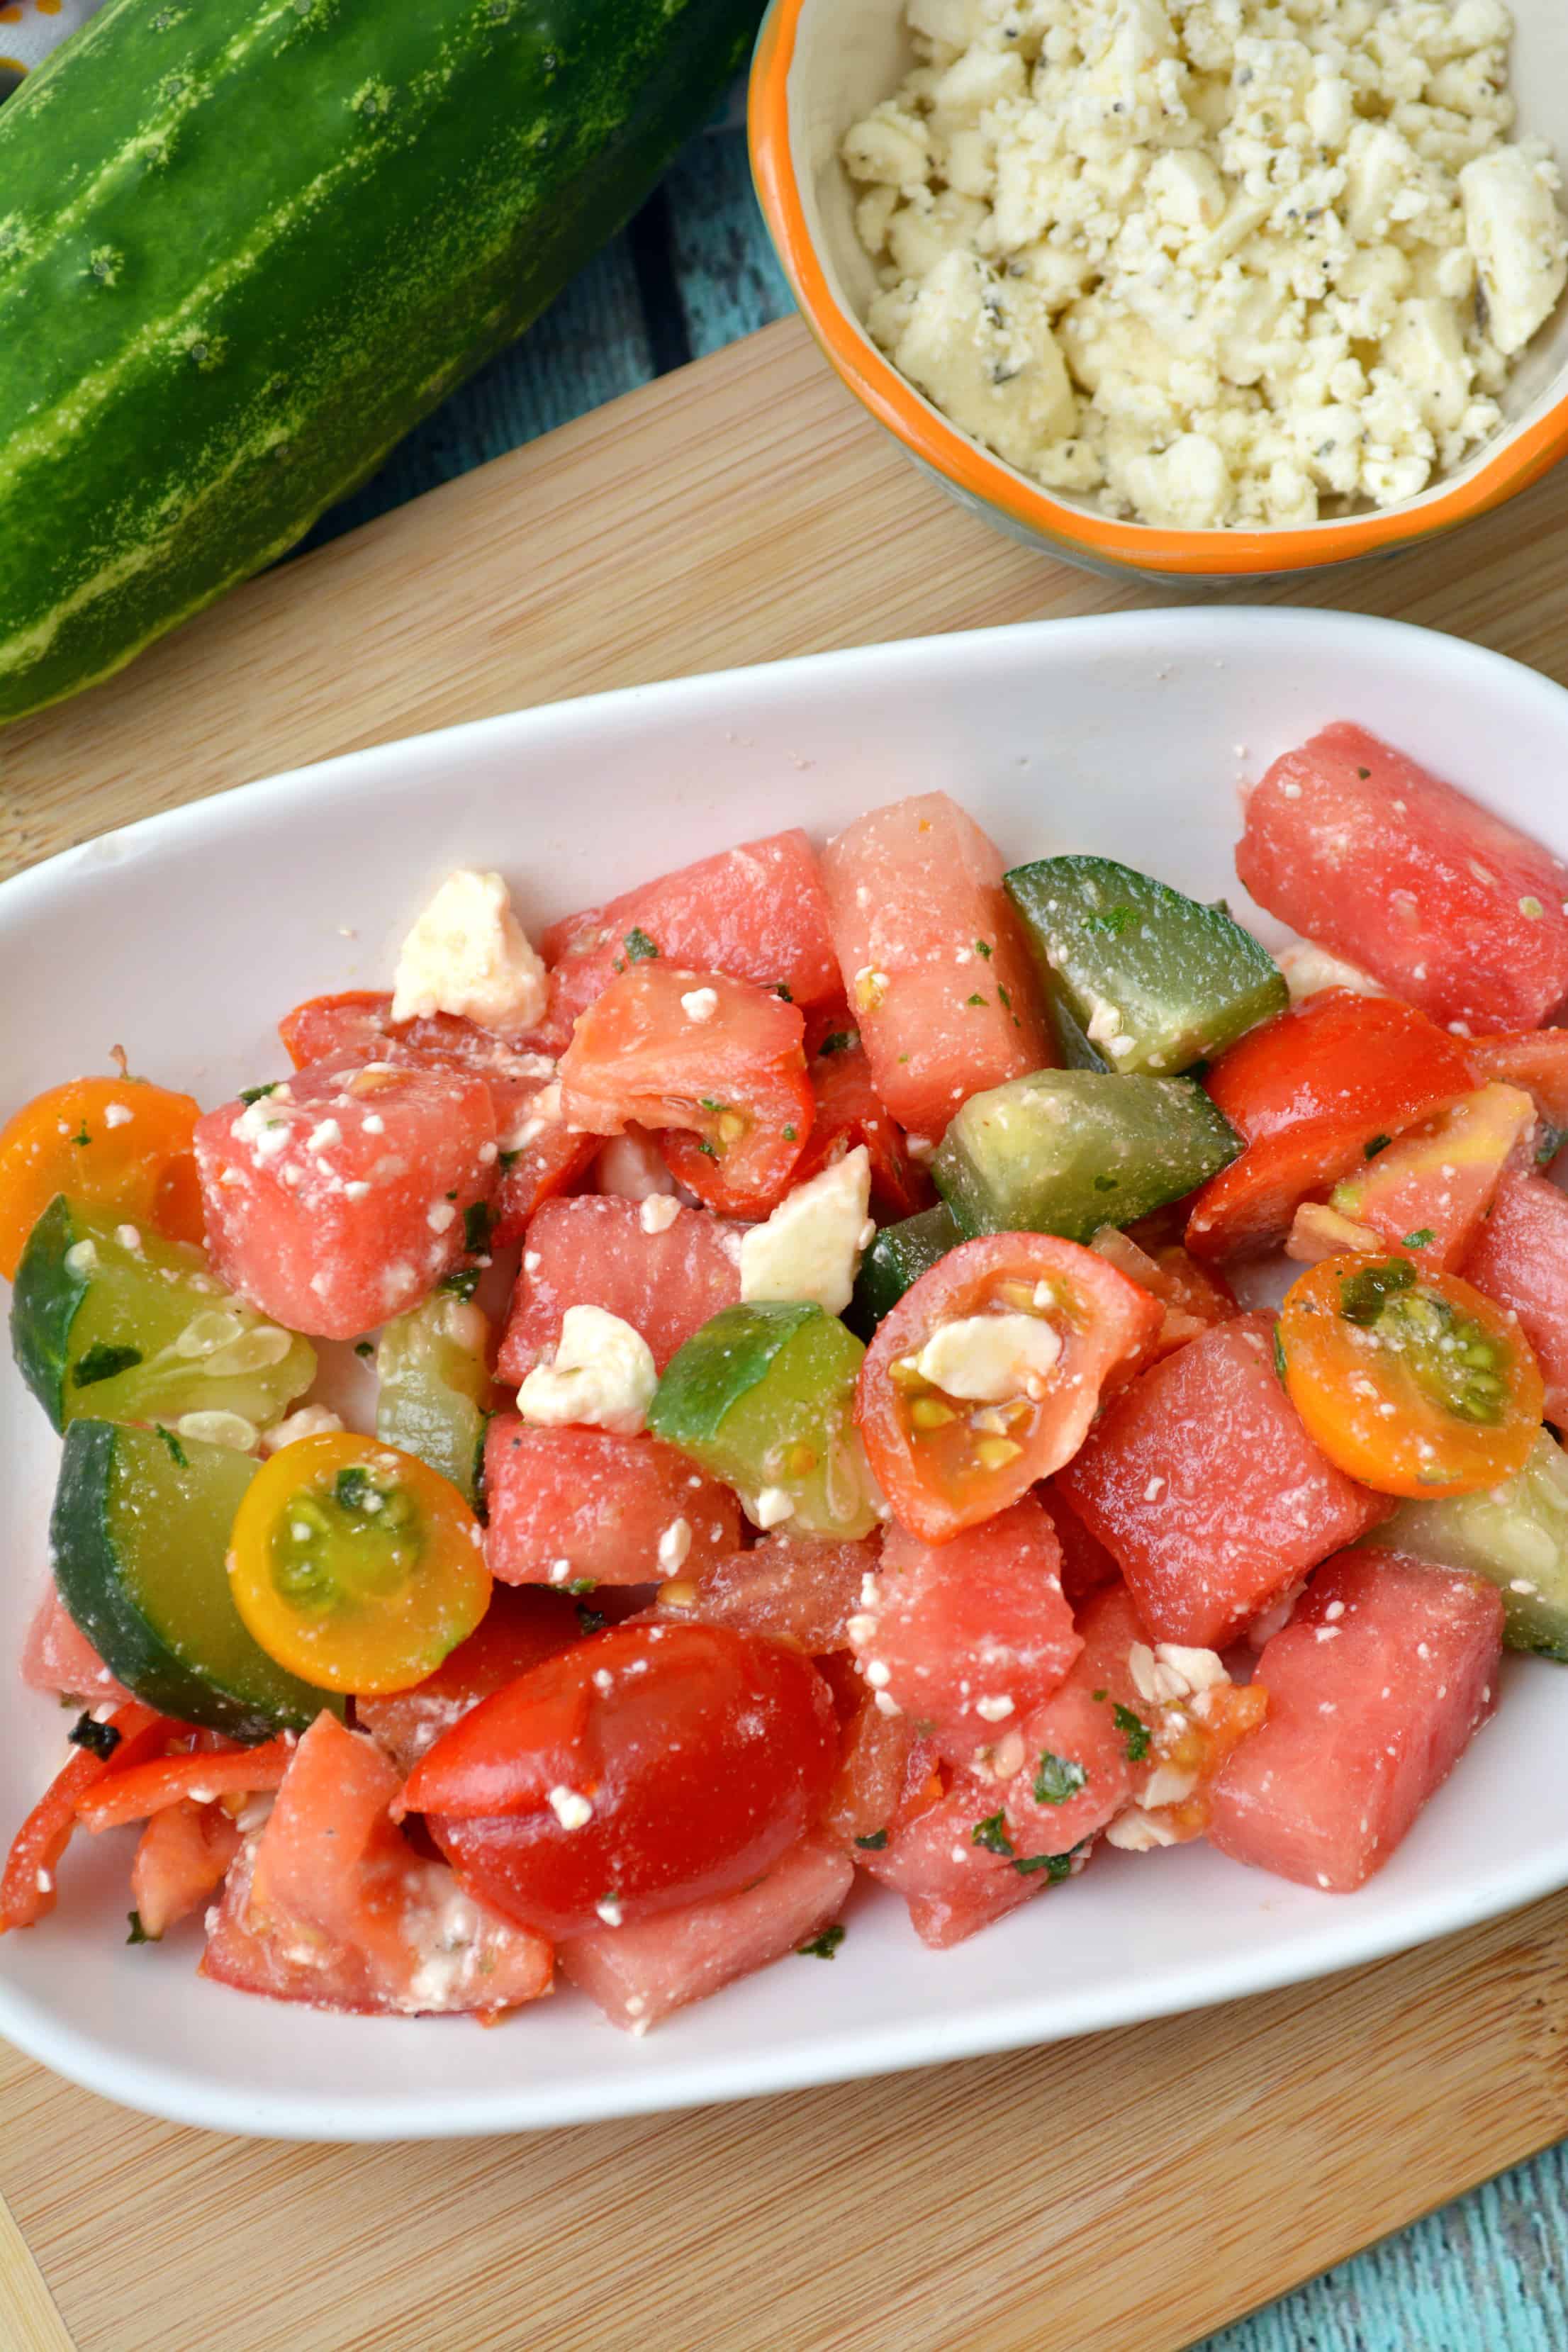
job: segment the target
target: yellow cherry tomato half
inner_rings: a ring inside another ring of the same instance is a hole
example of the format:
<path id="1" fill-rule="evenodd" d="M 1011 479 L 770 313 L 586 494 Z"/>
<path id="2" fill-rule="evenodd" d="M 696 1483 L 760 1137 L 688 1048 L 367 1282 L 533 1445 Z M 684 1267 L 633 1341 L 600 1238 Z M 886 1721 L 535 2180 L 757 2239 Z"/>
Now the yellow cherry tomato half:
<path id="1" fill-rule="evenodd" d="M 13 1278 L 28 1235 L 50 1202 L 62 1192 L 85 1204 L 119 1211 L 129 1223 L 147 1223 L 170 1238 L 201 1243 L 204 1229 L 191 1141 L 200 1106 L 192 1098 L 131 1077 L 89 1076 L 49 1089 L 23 1106 L 0 1130 L 0 1273 Z"/>
<path id="2" fill-rule="evenodd" d="M 1285 1298 L 1277 1327 L 1282 1374 L 1289 1397 L 1319 1446 L 1342 1471 L 1377 1492 L 1428 1498 L 1491 1487 L 1522 1467 L 1539 1433 L 1544 1399 L 1541 1372 L 1516 1319 L 1459 1277 L 1430 1271 L 1405 1256 L 1327 1258 L 1296 1282 Z"/>
<path id="3" fill-rule="evenodd" d="M 234 1600 L 246 1627 L 272 1658 L 318 1687 L 367 1696 L 395 1693 L 421 1682 L 477 1627 L 489 1607 L 491 1588 L 478 1519 L 456 1486 L 419 1459 L 368 1437 L 331 1432 L 287 1445 L 264 1465 L 247 1490 L 235 1520 L 227 1565 Z"/>

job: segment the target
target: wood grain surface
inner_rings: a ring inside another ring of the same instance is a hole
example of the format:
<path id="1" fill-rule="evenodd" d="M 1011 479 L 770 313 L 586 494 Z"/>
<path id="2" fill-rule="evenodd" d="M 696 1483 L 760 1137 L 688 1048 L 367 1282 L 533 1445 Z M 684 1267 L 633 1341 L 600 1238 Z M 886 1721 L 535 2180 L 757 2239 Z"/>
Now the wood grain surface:
<path id="1" fill-rule="evenodd" d="M 120 2114 L 11 2054 L 0 2055 L 0 2187 L 66 2327 L 0 2233 L 0 2345 L 134 2352 L 1170 2352 L 1568 2130 L 1568 1896 L 1457 1939 L 1315 1987 L 1079 2043 L 751 2105 L 495 2142 L 345 2151 L 229 2142 Z M 0 865 L 12 869 L 110 824 L 349 747 L 574 692 L 911 633 L 1170 601 L 1073 572 L 1017 549 L 938 499 L 828 377 L 799 326 L 787 321 L 616 404 L 254 583 L 95 694 L 0 736 Z M 1460 537 L 1395 562 L 1281 593 L 1447 626 L 1567 677 L 1568 473 Z"/>

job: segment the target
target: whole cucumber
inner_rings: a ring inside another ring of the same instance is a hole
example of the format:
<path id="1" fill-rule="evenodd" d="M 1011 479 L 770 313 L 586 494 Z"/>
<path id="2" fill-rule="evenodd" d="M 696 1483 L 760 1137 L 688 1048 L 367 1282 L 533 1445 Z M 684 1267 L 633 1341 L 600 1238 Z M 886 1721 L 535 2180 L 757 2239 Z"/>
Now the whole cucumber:
<path id="1" fill-rule="evenodd" d="M 519 333 L 641 202 L 676 147 L 704 120 L 754 33 L 761 0 L 112 0 L 0 110 L 0 720 L 14 719 L 83 688 L 289 547 L 467 374 Z"/>

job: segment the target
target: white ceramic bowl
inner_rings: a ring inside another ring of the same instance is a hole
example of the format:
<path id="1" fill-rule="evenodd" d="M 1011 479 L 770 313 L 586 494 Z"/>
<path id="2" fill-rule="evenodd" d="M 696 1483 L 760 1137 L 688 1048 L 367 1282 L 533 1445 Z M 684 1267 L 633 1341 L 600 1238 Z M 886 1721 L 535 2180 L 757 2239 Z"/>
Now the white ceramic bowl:
<path id="1" fill-rule="evenodd" d="M 948 421 L 874 345 L 863 324 L 878 281 L 853 226 L 856 193 L 838 158 L 843 134 L 878 101 L 895 92 L 915 58 L 904 22 L 905 0 L 773 0 L 752 62 L 749 114 L 752 163 L 763 214 L 802 310 L 831 364 L 875 417 L 966 508 L 1026 543 L 1109 574 L 1213 586 L 1304 572 L 1412 545 L 1487 511 L 1528 487 L 1568 451 L 1568 297 L 1523 358 L 1502 401 L 1507 425 L 1458 468 L 1391 509 L 1301 526 L 1179 531 L 1107 517 L 1086 499 L 1047 491 Z M 1518 105 L 1518 133 L 1546 138 L 1568 171 L 1568 10 L 1562 0 L 1508 0 L 1516 23 L 1510 82 Z"/>
<path id="2" fill-rule="evenodd" d="M 529 919 L 565 910 L 723 844 L 795 821 L 822 833 L 889 797 L 941 787 L 957 794 L 1015 858 L 1069 848 L 1126 856 L 1198 895 L 1239 897 L 1232 868 L 1237 780 L 1335 717 L 1361 719 L 1568 853 L 1568 693 L 1493 654 L 1400 625 L 1338 614 L 1236 609 L 1071 620 L 816 657 L 556 706 L 356 754 L 111 834 L 0 887 L 0 999 L 8 1009 L 4 1108 L 124 1043 L 136 1067 L 212 1102 L 283 1068 L 271 1024 L 308 993 L 385 981 L 401 932 L 437 878 L 457 861 L 505 868 Z M 573 1992 L 489 2035 L 464 2020 L 366 2021 L 271 2004 L 198 1980 L 194 1928 L 151 1950 L 124 1947 L 131 1832 L 81 1841 L 66 1860 L 54 1917 L 0 1942 L 0 2032 L 89 2088 L 160 2115 L 226 2130 L 348 2140 L 500 2131 L 791 2087 L 1111 2027 L 1335 1969 L 1464 1926 L 1568 1883 L 1568 1675 L 1538 1661 L 1510 1661 L 1500 1713 L 1383 1873 L 1353 1897 L 1325 1896 L 1239 1867 L 1201 1846 L 1137 1857 L 1105 1851 L 1087 1874 L 946 1956 L 922 1950 L 892 1896 L 858 1893 L 836 1962 L 790 1959 L 631 2042 Z M 41 1583 L 57 1444 L 7 1362 L 0 1375 L 1 1659 L 14 1658 Z M 8 1835 L 62 1756 L 60 1713 L 48 1700 L 17 1692 L 0 1716 L 0 1825 Z"/>

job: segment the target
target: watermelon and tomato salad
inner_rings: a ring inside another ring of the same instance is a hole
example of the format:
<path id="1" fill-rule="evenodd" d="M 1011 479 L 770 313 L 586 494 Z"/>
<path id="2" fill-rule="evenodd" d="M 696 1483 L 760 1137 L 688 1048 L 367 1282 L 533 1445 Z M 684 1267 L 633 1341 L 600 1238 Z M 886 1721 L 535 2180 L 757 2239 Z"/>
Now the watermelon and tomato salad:
<path id="1" fill-rule="evenodd" d="M 19 1670 L 72 1715 L 58 1774 L 16 1834 L 0 1885 L 0 1928 L 69 1932 L 72 1837 L 126 1837 L 130 1942 L 183 1944 L 215 1984 L 331 2011 L 498 2018 L 567 1982 L 634 2033 L 775 1959 L 833 1959 L 875 1881 L 940 1949 L 1097 1869 L 1205 1837 L 1241 1865 L 1345 1894 L 1383 1866 L 1506 1692 L 1505 1648 L 1568 1659 L 1568 1202 L 1553 1180 L 1568 1097 L 1568 866 L 1394 747 L 1343 721 L 1279 759 L 1247 796 L 1236 871 L 1258 905 L 1302 937 L 1282 965 L 1231 912 L 1111 858 L 1057 854 L 1011 866 L 971 814 L 940 793 L 872 810 L 822 846 L 796 828 L 722 850 L 549 926 L 458 940 L 405 1018 L 392 989 L 279 1007 L 278 1067 L 211 1108 L 129 1069 L 63 1079 L 0 1130 L 0 1247 L 16 1365 L 61 1441 L 49 1567 Z"/>

